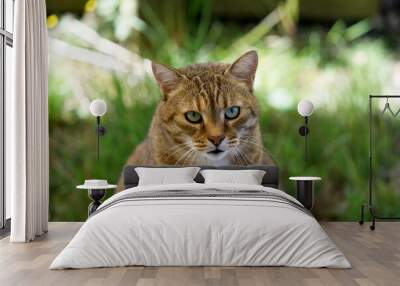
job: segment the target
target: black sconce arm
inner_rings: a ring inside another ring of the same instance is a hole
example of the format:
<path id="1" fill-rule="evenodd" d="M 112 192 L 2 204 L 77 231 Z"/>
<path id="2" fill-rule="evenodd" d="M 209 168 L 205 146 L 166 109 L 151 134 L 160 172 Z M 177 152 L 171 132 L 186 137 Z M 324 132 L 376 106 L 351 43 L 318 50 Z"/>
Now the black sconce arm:
<path id="1" fill-rule="evenodd" d="M 97 146 L 97 158 L 99 161 L 100 153 L 100 136 L 104 136 L 106 132 L 106 128 L 103 126 L 101 124 L 100 116 L 96 116 L 96 128 Z"/>
<path id="2" fill-rule="evenodd" d="M 306 165 L 307 163 L 308 152 L 307 136 L 309 134 L 308 121 L 308 116 L 304 116 L 304 125 L 300 127 L 298 131 L 300 135 L 304 137 L 304 142 L 305 146 L 304 147 L 304 161 Z"/>
<path id="3" fill-rule="evenodd" d="M 97 116 L 96 119 L 97 126 L 96 129 L 96 134 L 99 136 L 104 136 L 106 132 L 106 128 L 100 124 L 100 116 Z"/>

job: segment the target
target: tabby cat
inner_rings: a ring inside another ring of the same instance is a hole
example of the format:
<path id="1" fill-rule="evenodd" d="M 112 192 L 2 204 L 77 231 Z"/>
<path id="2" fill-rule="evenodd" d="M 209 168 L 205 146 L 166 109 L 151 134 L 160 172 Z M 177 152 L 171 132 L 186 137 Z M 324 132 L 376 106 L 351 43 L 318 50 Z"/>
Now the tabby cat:
<path id="1" fill-rule="evenodd" d="M 258 119 L 258 112 L 256 99 L 253 93 L 253 84 L 258 62 L 258 57 L 256 51 L 249 51 L 243 55 L 232 64 L 213 63 L 195 64 L 183 68 L 175 69 L 156 63 L 152 63 L 152 69 L 162 93 L 162 98 L 156 109 L 147 138 L 136 148 L 129 158 L 126 164 L 131 165 L 231 165 L 274 164 L 271 158 L 265 151 L 262 144 Z"/>

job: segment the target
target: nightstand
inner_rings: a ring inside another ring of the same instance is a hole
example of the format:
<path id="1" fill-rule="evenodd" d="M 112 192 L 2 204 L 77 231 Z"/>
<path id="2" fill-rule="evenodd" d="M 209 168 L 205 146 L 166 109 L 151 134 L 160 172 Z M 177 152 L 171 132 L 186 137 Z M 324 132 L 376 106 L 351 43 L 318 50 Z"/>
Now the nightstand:
<path id="1" fill-rule="evenodd" d="M 312 210 L 314 203 L 314 183 L 315 181 L 319 181 L 322 179 L 319 177 L 304 176 L 300 177 L 290 177 L 289 179 L 293 181 L 296 181 L 297 185 L 297 190 L 296 194 L 297 200 L 301 202 L 308 210 Z"/>
<path id="2" fill-rule="evenodd" d="M 100 205 L 101 205 L 101 201 L 103 198 L 107 190 L 115 189 L 118 186 L 108 184 L 106 180 L 85 180 L 85 183 L 76 187 L 78 189 L 85 189 L 89 192 L 88 193 L 89 198 L 93 201 L 89 204 L 88 209 L 88 216 L 89 216 L 94 212 L 95 212 Z"/>

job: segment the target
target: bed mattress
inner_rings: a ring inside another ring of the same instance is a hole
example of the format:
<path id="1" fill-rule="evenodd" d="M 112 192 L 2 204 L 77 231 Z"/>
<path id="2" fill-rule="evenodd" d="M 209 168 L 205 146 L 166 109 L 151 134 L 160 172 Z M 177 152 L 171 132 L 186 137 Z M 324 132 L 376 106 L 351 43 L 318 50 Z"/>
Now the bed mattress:
<path id="1" fill-rule="evenodd" d="M 50 269 L 109 267 L 136 265 L 153 266 L 277 266 L 351 268 L 350 264 L 343 254 L 330 239 L 314 217 L 294 198 L 279 190 L 262 186 L 230 184 L 202 184 L 194 183 L 158 186 L 141 186 L 128 189 L 109 198 L 99 208 L 84 224 L 72 240 L 51 264 Z"/>

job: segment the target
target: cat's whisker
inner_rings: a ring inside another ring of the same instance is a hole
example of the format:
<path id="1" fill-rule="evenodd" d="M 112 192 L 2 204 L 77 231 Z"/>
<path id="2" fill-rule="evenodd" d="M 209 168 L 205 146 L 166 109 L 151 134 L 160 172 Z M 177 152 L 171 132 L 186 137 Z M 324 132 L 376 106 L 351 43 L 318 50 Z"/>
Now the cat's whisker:
<path id="1" fill-rule="evenodd" d="M 261 146 L 256 143 L 248 142 L 243 141 L 244 145 L 243 143 L 242 146 L 251 145 L 263 151 L 265 150 L 265 148 Z"/>
<path id="2" fill-rule="evenodd" d="M 179 147 L 183 145 L 187 145 L 187 142 L 181 142 L 183 143 L 176 144 L 168 148 L 167 150 L 173 149 Z"/>
<path id="3" fill-rule="evenodd" d="M 206 147 L 204 148 L 197 148 L 198 151 L 204 151 L 210 148 Z M 208 150 L 211 151 L 213 150 Z"/>
<path id="4" fill-rule="evenodd" d="M 271 156 L 270 155 L 270 153 L 268 151 L 261 147 L 253 145 L 254 146 L 247 146 L 250 148 L 254 148 L 258 149 L 258 151 L 263 153 L 263 154 Z M 244 144 L 243 144 L 244 146 L 246 145 Z"/>
<path id="5" fill-rule="evenodd" d="M 255 136 L 249 135 L 243 135 L 237 139 L 240 139 L 238 140 L 247 139 L 259 139 Z"/>
<path id="6" fill-rule="evenodd" d="M 192 154 L 192 150 L 189 150 L 190 152 L 184 156 L 184 157 L 180 159 L 181 161 L 180 165 L 186 165 L 186 161 L 190 158 Z"/>
<path id="7" fill-rule="evenodd" d="M 240 137 L 239 140 L 248 139 L 253 139 L 257 140 L 258 138 L 254 136 L 250 135 L 244 135 Z"/>
<path id="8" fill-rule="evenodd" d="M 245 143 L 241 145 L 244 146 L 246 146 L 250 148 L 255 148 L 262 152 L 267 153 L 267 150 L 263 147 L 251 142 L 243 142 Z M 250 145 L 252 146 L 249 146 Z"/>
<path id="9" fill-rule="evenodd" d="M 265 150 L 265 147 L 259 144 L 252 141 L 246 140 L 242 140 L 244 139 L 240 140 L 246 144 L 251 144 L 258 147 L 263 150 Z"/>
<path id="10" fill-rule="evenodd" d="M 186 160 L 194 162 L 196 161 L 196 157 L 198 156 L 198 152 L 195 151 L 197 150 L 193 150 L 193 152 L 191 154 L 185 161 L 186 163 Z"/>
<path id="11" fill-rule="evenodd" d="M 194 151 L 191 147 L 190 149 L 183 153 L 183 155 L 181 155 L 181 156 L 175 163 L 175 165 L 178 165 L 178 163 L 192 152 Z"/>
<path id="12" fill-rule="evenodd" d="M 246 144 L 251 144 L 256 147 L 262 152 L 268 156 L 271 156 L 269 157 L 273 158 L 272 154 L 266 149 L 265 148 L 265 147 L 252 141 L 240 139 Z M 248 136 L 250 137 L 255 138 L 257 137 L 252 136 Z"/>
<path id="13" fill-rule="evenodd" d="M 175 161 L 175 165 L 178 165 L 180 161 L 186 157 L 191 151 L 190 149 L 186 151 Z"/>
<path id="14" fill-rule="evenodd" d="M 182 151 L 182 148 L 184 151 L 184 147 L 180 146 L 179 147 L 175 149 L 178 149 L 176 150 L 171 153 L 166 154 L 167 156 L 166 158 L 168 159 L 173 157 L 174 155 L 180 151 Z"/>
<path id="15" fill-rule="evenodd" d="M 232 146 L 237 145 L 240 143 L 240 140 L 238 139 L 234 140 L 231 140 L 227 142 L 228 146 Z"/>
<path id="16" fill-rule="evenodd" d="M 166 154 L 166 152 L 170 152 L 182 148 L 186 146 L 188 146 L 187 143 L 184 142 L 176 145 L 173 145 L 173 146 L 166 149 L 165 152 Z"/>
<path id="17" fill-rule="evenodd" d="M 246 139 L 253 139 L 258 140 L 259 138 L 255 136 L 251 135 L 242 135 L 238 137 L 239 142 L 240 141 Z"/>

